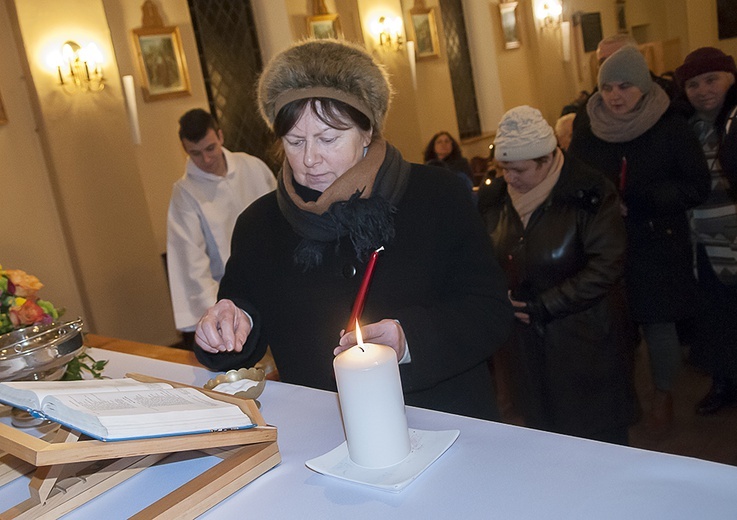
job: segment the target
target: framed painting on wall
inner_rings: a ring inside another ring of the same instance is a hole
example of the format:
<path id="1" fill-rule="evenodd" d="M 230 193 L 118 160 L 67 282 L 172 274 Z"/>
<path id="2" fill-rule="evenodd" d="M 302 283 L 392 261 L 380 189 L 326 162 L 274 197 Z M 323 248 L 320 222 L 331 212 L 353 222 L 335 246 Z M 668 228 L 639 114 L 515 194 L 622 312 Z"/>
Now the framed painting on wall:
<path id="1" fill-rule="evenodd" d="M 722 40 L 737 37 L 737 0 L 717 0 L 718 39 Z"/>
<path id="2" fill-rule="evenodd" d="M 419 59 L 435 57 L 439 57 L 439 43 L 437 31 L 437 27 L 434 8 L 413 8 L 410 12 L 411 24 L 413 37 L 412 38 L 415 43 L 415 57 Z"/>
<path id="3" fill-rule="evenodd" d="M 617 0 L 615 7 L 616 11 L 617 29 L 618 33 L 628 33 L 628 28 L 626 18 L 626 7 L 625 0 Z"/>
<path id="4" fill-rule="evenodd" d="M 338 14 L 323 14 L 307 17 L 308 32 L 310 37 L 318 39 L 337 39 L 343 37 Z"/>
<path id="5" fill-rule="evenodd" d="M 8 122 L 7 117 L 3 104 L 2 99 L 0 96 L 0 125 L 9 123 Z"/>
<path id="6" fill-rule="evenodd" d="M 500 18 L 503 38 L 505 49 L 513 49 L 521 47 L 521 40 L 519 35 L 518 14 L 518 2 L 506 2 L 499 4 Z"/>
<path id="7" fill-rule="evenodd" d="M 157 27 L 139 28 L 133 30 L 135 44 L 137 52 L 142 81 L 143 96 L 146 101 L 154 101 L 190 95 L 190 82 L 178 27 Z"/>

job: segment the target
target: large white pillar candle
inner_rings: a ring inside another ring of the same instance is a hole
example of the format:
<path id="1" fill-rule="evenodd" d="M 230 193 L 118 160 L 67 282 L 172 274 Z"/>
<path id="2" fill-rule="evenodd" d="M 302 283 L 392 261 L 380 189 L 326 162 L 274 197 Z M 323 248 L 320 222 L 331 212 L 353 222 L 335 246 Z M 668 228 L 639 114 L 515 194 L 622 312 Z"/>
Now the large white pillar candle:
<path id="1" fill-rule="evenodd" d="M 410 452 L 410 442 L 396 352 L 389 346 L 358 342 L 359 344 L 339 354 L 334 360 L 334 367 L 348 450 L 350 459 L 357 465 L 369 468 L 381 468 L 391 466 L 402 461 Z"/>

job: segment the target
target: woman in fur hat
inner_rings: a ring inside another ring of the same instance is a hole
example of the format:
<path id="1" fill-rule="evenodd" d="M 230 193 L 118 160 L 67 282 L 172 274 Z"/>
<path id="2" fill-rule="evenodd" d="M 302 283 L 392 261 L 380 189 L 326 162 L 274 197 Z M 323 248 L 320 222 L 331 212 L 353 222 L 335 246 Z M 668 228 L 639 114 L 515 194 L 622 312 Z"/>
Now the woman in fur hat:
<path id="1" fill-rule="evenodd" d="M 271 347 L 282 381 L 335 391 L 333 356 L 357 343 L 355 332 L 343 333 L 370 254 L 383 245 L 362 316 L 361 329 L 364 340 L 389 345 L 397 351 L 406 404 L 488 419 L 497 418 L 487 360 L 508 334 L 512 315 L 502 272 L 495 261 L 481 222 L 461 181 L 439 169 L 408 163 L 381 135 L 392 91 L 384 71 L 363 48 L 336 40 L 303 41 L 276 56 L 266 67 L 259 81 L 258 96 L 261 113 L 280 141 L 286 157 L 278 177 L 278 189 L 251 204 L 238 219 L 233 235 L 232 250 L 220 288 L 217 303 L 202 317 L 196 331 L 198 359 L 217 371 L 253 365 Z"/>
<path id="2" fill-rule="evenodd" d="M 696 293 L 696 281 L 693 274 L 687 210 L 703 202 L 709 194 L 709 178 L 705 159 L 698 142 L 682 116 L 672 109 L 667 94 L 652 80 L 644 57 L 635 47 L 625 46 L 606 59 L 599 70 L 598 90 L 587 103 L 588 125 L 575 128 L 568 152 L 607 175 L 619 188 L 623 200 L 622 211 L 627 229 L 628 243 L 625 277 L 629 307 L 634 320 L 640 325 L 649 351 L 655 391 L 646 424 L 651 433 L 659 435 L 669 431 L 673 420 L 672 389 L 681 361 L 681 348 L 675 322 L 692 315 Z"/>
<path id="3" fill-rule="evenodd" d="M 626 308 L 622 281 L 626 239 L 616 188 L 600 173 L 563 153 L 557 146 L 554 131 L 537 109 L 521 105 L 507 112 L 501 120 L 494 142 L 499 175 L 491 185 L 479 188 L 480 204 L 499 262 L 508 274 L 510 295 L 517 317 L 507 350 L 514 398 L 527 426 L 624 445 L 628 444 L 628 428 L 632 420 L 634 398 L 628 365 Z"/>
<path id="4" fill-rule="evenodd" d="M 734 59 L 720 50 L 712 47 L 703 47 L 690 53 L 675 73 L 676 80 L 684 96 L 689 123 L 699 139 L 708 161 L 712 187 L 708 200 L 691 212 L 691 222 L 696 249 L 696 265 L 702 305 L 701 312 L 693 324 L 690 360 L 712 375 L 713 384 L 707 395 L 697 404 L 696 411 L 702 415 L 713 414 L 725 406 L 737 402 L 737 322 L 734 318 L 737 301 L 737 89 L 734 82 L 737 71 Z"/>

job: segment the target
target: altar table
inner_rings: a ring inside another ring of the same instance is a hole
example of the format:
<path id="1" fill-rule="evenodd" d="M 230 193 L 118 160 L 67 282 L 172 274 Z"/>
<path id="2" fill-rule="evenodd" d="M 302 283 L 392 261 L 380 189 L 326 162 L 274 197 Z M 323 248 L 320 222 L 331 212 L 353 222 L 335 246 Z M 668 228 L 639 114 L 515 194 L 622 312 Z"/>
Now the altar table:
<path id="1" fill-rule="evenodd" d="M 469 519 L 486 518 L 513 519 L 714 519 L 737 518 L 737 467 L 677 456 L 618 446 L 416 408 L 407 407 L 408 426 L 424 430 L 460 430 L 460 436 L 450 449 L 400 493 L 392 493 L 318 474 L 305 467 L 304 462 L 325 453 L 342 443 L 344 438 L 336 394 L 268 380 L 260 400 L 265 421 L 278 427 L 278 442 L 283 462 L 200 517 L 211 519 L 261 518 L 270 519 Z M 171 457 L 164 463 L 146 470 L 64 517 L 74 519 L 126 518 L 216 463 L 215 457 L 192 458 L 180 455 Z M 127 372 L 143 373 L 201 387 L 214 374 L 202 368 L 91 347 L 88 351 L 95 359 L 109 359 L 105 374 L 120 378 Z M 0 504 L 10 505 L 28 496 L 25 477 L 0 488 Z"/>

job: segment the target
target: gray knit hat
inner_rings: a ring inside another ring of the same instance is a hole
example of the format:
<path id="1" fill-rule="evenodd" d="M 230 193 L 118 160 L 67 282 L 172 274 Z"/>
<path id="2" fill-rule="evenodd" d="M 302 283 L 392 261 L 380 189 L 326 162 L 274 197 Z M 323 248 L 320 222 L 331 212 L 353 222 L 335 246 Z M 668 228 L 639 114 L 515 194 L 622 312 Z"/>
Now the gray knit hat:
<path id="1" fill-rule="evenodd" d="M 598 86 L 600 90 L 605 83 L 611 83 L 615 82 L 630 83 L 637 87 L 644 94 L 648 93 L 651 89 L 653 83 L 646 60 L 640 51 L 635 46 L 625 46 L 618 50 L 606 59 L 599 70 L 598 81 Z"/>
<path id="2" fill-rule="evenodd" d="M 540 110 L 524 105 L 512 109 L 505 113 L 499 124 L 494 143 L 496 160 L 509 162 L 534 159 L 545 156 L 555 150 L 557 142 L 553 129 L 543 117 Z"/>
<path id="3" fill-rule="evenodd" d="M 278 113 L 287 104 L 295 100 L 317 97 L 331 98 L 344 102 L 358 110 L 369 118 L 376 132 L 380 132 L 390 103 L 392 89 L 383 65 L 379 64 L 362 47 L 342 40 L 319 39 L 299 42 L 274 57 L 266 66 L 260 77 L 258 87 L 258 102 L 262 116 L 271 128 Z"/>

